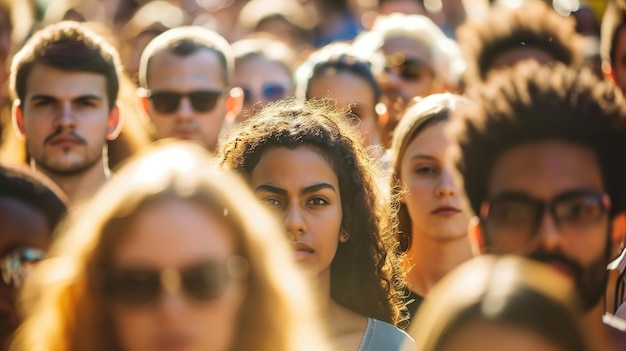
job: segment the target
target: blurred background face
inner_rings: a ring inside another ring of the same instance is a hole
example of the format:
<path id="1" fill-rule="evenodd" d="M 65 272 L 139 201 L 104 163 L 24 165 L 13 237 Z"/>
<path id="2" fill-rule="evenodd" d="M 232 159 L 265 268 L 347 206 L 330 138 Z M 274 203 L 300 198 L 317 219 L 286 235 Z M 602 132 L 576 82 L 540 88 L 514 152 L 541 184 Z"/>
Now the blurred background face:
<path id="1" fill-rule="evenodd" d="M 374 92 L 371 85 L 366 81 L 360 77 L 351 73 L 343 71 L 337 74 L 320 76 L 313 78 L 309 83 L 307 94 L 308 98 L 330 98 L 335 99 L 340 110 L 350 105 L 353 116 L 347 116 L 359 130 L 366 145 L 376 144 L 380 143 L 380 138 L 377 116 L 375 111 L 375 107 L 377 103 Z"/>
<path id="2" fill-rule="evenodd" d="M 160 53 L 153 57 L 148 68 L 148 87 L 152 95 L 165 92 L 183 94 L 202 91 L 221 92 L 214 106 L 207 111 L 200 110 L 193 105 L 189 96 L 181 98 L 173 111 L 162 111 L 158 109 L 159 102 L 157 96 L 146 102 L 146 109 L 154 128 L 155 139 L 172 138 L 198 141 L 211 150 L 215 149 L 226 112 L 226 102 L 228 93 L 224 77 L 224 68 L 217 54 L 209 50 L 200 50 L 190 55 L 181 57 L 169 52 Z"/>
<path id="3" fill-rule="evenodd" d="M 542 336 L 524 328 L 494 323 L 479 321 L 474 321 L 466 323 L 448 337 L 436 351 L 499 351 L 503 350 L 512 351 L 569 351 L 556 345 Z"/>
<path id="4" fill-rule="evenodd" d="M 435 93 L 443 92 L 443 87 L 436 79 L 432 66 L 430 55 L 427 48 L 423 47 L 409 38 L 399 37 L 386 39 L 382 48 L 384 54 L 386 58 L 386 70 L 380 81 L 391 121 L 396 120 L 410 99 L 417 96 L 423 97 Z"/>
<path id="5" fill-rule="evenodd" d="M 464 205 L 463 192 L 457 185 L 453 176 L 453 163 L 447 151 L 451 141 L 444 131 L 448 121 L 440 121 L 423 129 L 408 145 L 400 161 L 400 179 L 406 187 L 407 191 L 403 196 L 402 201 L 406 206 L 413 225 L 413 235 L 418 234 L 424 235 L 437 240 L 446 240 L 467 237 L 467 227 L 471 214 L 468 208 Z"/>
<path id="6" fill-rule="evenodd" d="M 294 90 L 294 85 L 289 72 L 280 63 L 271 61 L 261 58 L 249 58 L 238 63 L 235 72 L 235 86 L 241 87 L 244 93 L 244 101 L 242 113 L 237 117 L 236 122 L 242 121 L 249 115 L 255 114 L 250 109 L 258 110 L 269 102 L 279 100 L 289 96 L 293 96 Z"/>
<path id="7" fill-rule="evenodd" d="M 229 279 L 225 291 L 215 298 L 202 300 L 193 296 L 170 275 L 161 273 L 161 290 L 157 297 L 144 303 L 121 303 L 112 299 L 114 324 L 122 348 L 127 351 L 175 350 L 180 351 L 225 351 L 230 349 L 236 332 L 237 321 L 244 294 L 244 287 L 236 280 Z M 120 243 L 114 257 L 114 270 L 121 272 L 162 271 L 166 269 L 183 270 L 210 262 L 224 265 L 235 253 L 234 234 L 221 216 L 195 203 L 179 199 L 167 199 L 148 205 L 137 213 L 129 227 L 124 240 Z M 141 274 L 133 276 L 141 281 Z M 164 291 L 163 285 L 170 287 Z"/>
<path id="8" fill-rule="evenodd" d="M 16 284 L 5 281 L 4 277 L 11 275 L 5 268 L 4 261 L 19 248 L 31 248 L 41 250 L 46 250 L 51 236 L 51 231 L 44 216 L 40 212 L 18 200 L 12 198 L 0 196 L 0 256 L 3 278 L 0 282 L 0 350 L 8 350 L 8 340 L 19 324 L 15 300 Z M 27 267 L 32 263 L 22 258 L 21 262 L 23 267 Z"/>
<path id="9" fill-rule="evenodd" d="M 526 256 L 545 263 L 562 273 L 574 282 L 581 295 L 585 309 L 593 308 L 599 302 L 604 290 L 608 260 L 609 221 L 607 213 L 594 210 L 598 206 L 590 206 L 591 202 L 581 200 L 570 202 L 574 205 L 567 208 L 563 213 L 570 217 L 583 219 L 557 222 L 551 213 L 545 210 L 537 220 L 533 218 L 532 222 L 538 222 L 533 226 L 527 225 L 530 220 L 524 220 L 516 225 L 506 225 L 519 217 L 526 218 L 529 211 L 521 211 L 520 200 L 513 201 L 509 200 L 501 205 L 494 204 L 489 206 L 489 212 L 493 214 L 484 226 L 487 250 L 499 254 L 511 253 Z M 550 201 L 562 195 L 582 191 L 602 195 L 605 191 L 601 171 L 595 154 L 588 148 L 573 144 L 557 141 L 544 141 L 519 145 L 503 153 L 496 161 L 492 170 L 488 189 L 490 198 L 511 194 L 530 198 L 534 201 Z M 593 219 L 585 220 L 588 215 L 593 215 Z"/>

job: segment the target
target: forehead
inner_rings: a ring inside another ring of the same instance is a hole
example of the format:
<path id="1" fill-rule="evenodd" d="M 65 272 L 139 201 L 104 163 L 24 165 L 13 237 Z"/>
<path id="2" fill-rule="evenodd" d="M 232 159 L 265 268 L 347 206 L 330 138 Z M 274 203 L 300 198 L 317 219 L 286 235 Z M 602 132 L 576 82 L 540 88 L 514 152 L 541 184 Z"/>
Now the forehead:
<path id="1" fill-rule="evenodd" d="M 587 189 L 601 192 L 605 190 L 601 170 L 596 156 L 592 150 L 583 146 L 557 140 L 533 142 L 520 145 L 503 152 L 496 161 L 492 169 L 488 190 L 488 196 L 493 196 L 506 191 L 520 191 L 541 199 L 549 199 L 568 190 L 579 189 Z"/>
<path id="2" fill-rule="evenodd" d="M 430 62 L 430 53 L 428 49 L 423 45 L 407 37 L 392 37 L 385 39 L 382 47 L 383 53 L 387 56 L 395 54 L 401 54 L 407 58 L 412 59 L 416 59 L 420 60 L 424 62 Z"/>
<path id="3" fill-rule="evenodd" d="M 26 100 L 35 95 L 44 95 L 62 98 L 71 98 L 84 95 L 92 95 L 99 96 L 107 102 L 106 87 L 106 77 L 99 73 L 83 71 L 75 71 L 65 70 L 42 64 L 35 64 L 28 76 L 26 83 Z"/>
<path id="4" fill-rule="evenodd" d="M 260 57 L 253 58 L 248 58 L 237 63 L 235 71 L 236 84 L 245 84 L 252 80 L 259 80 L 263 82 L 269 81 L 274 82 L 291 82 L 291 78 L 289 73 L 283 65 L 278 62 L 273 61 Z"/>
<path id="5" fill-rule="evenodd" d="M 176 198 L 168 198 L 147 205 L 139 210 L 131 221 L 124 236 L 124 240 L 120 243 L 116 251 L 114 259 L 118 265 L 131 264 L 141 264 L 159 267 L 179 267 L 202 260 L 213 259 L 224 260 L 234 254 L 235 248 L 235 240 L 233 231 L 228 223 L 220 213 L 193 201 Z"/>
<path id="6" fill-rule="evenodd" d="M 265 183 L 281 186 L 287 188 L 292 187 L 296 189 L 320 182 L 329 182 L 338 189 L 338 180 L 337 175 L 327 159 L 320 150 L 311 146 L 301 146 L 294 149 L 289 149 L 285 147 L 272 148 L 265 151 L 256 167 L 252 170 L 251 179 L 254 186 Z"/>
<path id="7" fill-rule="evenodd" d="M 191 54 L 184 56 L 179 56 L 173 53 L 165 51 L 155 55 L 150 61 L 147 73 L 147 81 L 150 89 L 171 89 L 197 87 L 220 89 L 224 88 L 226 74 L 226 68 L 219 56 L 215 51 L 207 49 L 201 49 Z"/>
<path id="8" fill-rule="evenodd" d="M 368 107 L 373 107 L 376 103 L 373 89 L 371 84 L 367 82 L 364 78 L 352 73 L 344 71 L 338 73 L 321 75 L 314 78 L 310 81 L 307 95 L 311 98 L 322 98 L 329 97 L 337 100 L 339 107 L 346 106 L 351 103 L 356 103 Z"/>
<path id="9" fill-rule="evenodd" d="M 448 151 L 448 147 L 451 143 L 451 140 L 446 132 L 447 120 L 440 121 L 437 121 L 425 127 L 410 141 L 402 158 L 410 158 L 417 154 L 422 154 L 430 156 L 436 156 L 441 157 Z"/>
<path id="10" fill-rule="evenodd" d="M 16 199 L 0 195 L 0 255 L 13 248 L 20 246 L 32 246 L 44 249 L 46 248 L 51 231 L 43 214 L 34 208 Z"/>

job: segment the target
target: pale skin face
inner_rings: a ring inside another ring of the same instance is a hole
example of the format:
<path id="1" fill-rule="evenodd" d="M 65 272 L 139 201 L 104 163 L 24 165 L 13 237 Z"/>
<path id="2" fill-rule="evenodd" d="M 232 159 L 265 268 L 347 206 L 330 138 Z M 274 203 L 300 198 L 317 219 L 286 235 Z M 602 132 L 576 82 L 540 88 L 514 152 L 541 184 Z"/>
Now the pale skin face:
<path id="1" fill-rule="evenodd" d="M 349 105 L 353 115 L 357 117 L 350 116 L 354 124 L 359 130 L 366 145 L 377 144 L 380 142 L 380 133 L 378 127 L 377 115 L 375 109 L 377 102 L 371 85 L 359 76 L 346 72 L 342 72 L 331 76 L 320 76 L 313 79 L 309 82 L 309 86 L 307 94 L 309 98 L 331 98 L 335 100 L 339 108 L 345 108 Z"/>
<path id="2" fill-rule="evenodd" d="M 523 144 L 506 151 L 497 159 L 492 170 L 488 192 L 490 197 L 506 192 L 517 192 L 545 201 L 569 191 L 583 189 L 601 193 L 605 191 L 602 176 L 596 156 L 590 149 L 580 146 L 555 140 Z M 574 232 L 556 224 L 552 215 L 544 213 L 532 240 L 515 248 L 491 245 L 488 238 L 498 236 L 498 232 L 486 233 L 483 227 L 473 223 L 470 228 L 470 238 L 485 251 L 497 253 L 513 253 L 537 259 L 546 263 L 575 282 L 585 302 L 592 303 L 604 289 L 605 268 L 608 261 L 606 252 L 607 242 L 610 237 L 608 216 L 596 223 L 577 228 Z"/>
<path id="3" fill-rule="evenodd" d="M 296 260 L 316 275 L 330 280 L 330 265 L 334 258 L 340 241 L 346 241 L 341 235 L 342 209 L 340 189 L 336 173 L 318 150 L 308 146 L 302 146 L 292 150 L 282 147 L 266 150 L 251 175 L 251 185 L 259 199 L 275 210 L 283 217 L 285 228 L 293 243 Z"/>
<path id="4" fill-rule="evenodd" d="M 240 282 L 231 280 L 224 294 L 211 301 L 200 301 L 189 296 L 182 290 L 162 292 L 155 304 L 135 306 L 120 305 L 113 302 L 112 316 L 117 336 L 124 350 L 131 351 L 175 350 L 196 351 L 225 351 L 230 349 L 236 333 L 237 321 L 245 293 L 245 288 Z M 167 199 L 149 205 L 136 214 L 129 228 L 125 239 L 119 245 L 113 258 L 115 267 L 124 268 L 147 268 L 161 270 L 168 268 L 180 269 L 209 260 L 223 262 L 235 254 L 234 234 L 221 215 L 207 209 L 199 204 L 179 199 Z"/>
<path id="5" fill-rule="evenodd" d="M 161 113 L 155 110 L 153 105 L 148 98 L 141 98 L 143 108 L 149 117 L 153 127 L 155 139 L 172 138 L 196 141 L 204 145 L 210 150 L 214 150 L 217 144 L 220 131 L 227 112 L 227 104 L 229 92 L 224 79 L 224 66 L 215 52 L 208 50 L 200 50 L 183 57 L 167 52 L 163 52 L 154 56 L 150 62 L 147 73 L 148 89 L 152 92 L 158 92 L 165 91 L 169 92 L 186 93 L 201 90 L 218 90 L 224 92 L 218 99 L 215 107 L 210 112 L 202 112 L 194 110 L 188 97 L 181 98 L 177 111 L 171 113 Z"/>
<path id="6" fill-rule="evenodd" d="M 103 150 L 107 140 L 114 140 L 118 135 L 119 113 L 118 107 L 109 108 L 109 101 L 106 91 L 106 77 L 96 73 L 76 71 L 66 71 L 41 64 L 36 64 L 27 78 L 25 99 L 14 105 L 14 119 L 19 133 L 25 138 L 30 155 L 38 169 L 51 176 L 59 176 L 80 174 L 96 166 L 102 166 Z"/>
<path id="7" fill-rule="evenodd" d="M 285 92 L 284 97 L 293 96 L 294 90 L 294 85 L 288 71 L 279 63 L 260 58 L 253 58 L 242 61 L 236 68 L 234 85 L 248 90 L 252 92 L 252 96 L 245 98 L 243 108 L 243 113 L 237 117 L 236 122 L 241 122 L 253 106 L 256 111 L 271 101 L 263 95 L 263 85 L 269 83 L 279 85 L 283 87 Z"/>
<path id="8" fill-rule="evenodd" d="M 424 235 L 436 240 L 446 240 L 464 238 L 467 234 L 467 226 L 471 215 L 469 210 L 464 206 L 462 189 L 458 187 L 453 176 L 454 165 L 447 151 L 451 141 L 444 130 L 449 122 L 442 121 L 426 127 L 411 141 L 402 157 L 400 168 L 400 178 L 407 190 L 404 194 L 401 201 L 405 204 L 409 213 L 413 227 L 413 235 Z"/>
<path id="9" fill-rule="evenodd" d="M 513 351 L 566 351 L 538 334 L 520 327 L 515 327 L 501 324 L 477 321 L 467 323 L 451 334 L 437 351 L 498 351 L 502 350 Z"/>

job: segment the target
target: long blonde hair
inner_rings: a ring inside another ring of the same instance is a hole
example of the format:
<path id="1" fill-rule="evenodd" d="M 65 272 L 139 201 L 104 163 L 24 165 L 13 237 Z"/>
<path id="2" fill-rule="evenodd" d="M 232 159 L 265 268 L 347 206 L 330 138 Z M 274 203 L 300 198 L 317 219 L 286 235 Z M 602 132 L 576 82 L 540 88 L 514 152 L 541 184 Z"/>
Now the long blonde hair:
<path id="1" fill-rule="evenodd" d="M 154 199 L 169 196 L 197 201 L 213 209 L 219 208 L 233 229 L 239 252 L 249 262 L 248 288 L 232 350 L 290 351 L 295 350 L 325 350 L 325 336 L 320 331 L 316 309 L 303 276 L 292 262 L 292 254 L 280 226 L 237 176 L 216 167 L 206 151 L 196 145 L 179 142 L 167 143 L 133 159 L 83 207 L 78 209 L 62 228 L 46 259 L 35 268 L 23 293 L 27 317 L 24 324 L 18 331 L 11 350 L 48 351 L 104 351 L 121 350 L 101 292 L 97 288 L 100 279 L 128 225 L 141 206 Z"/>

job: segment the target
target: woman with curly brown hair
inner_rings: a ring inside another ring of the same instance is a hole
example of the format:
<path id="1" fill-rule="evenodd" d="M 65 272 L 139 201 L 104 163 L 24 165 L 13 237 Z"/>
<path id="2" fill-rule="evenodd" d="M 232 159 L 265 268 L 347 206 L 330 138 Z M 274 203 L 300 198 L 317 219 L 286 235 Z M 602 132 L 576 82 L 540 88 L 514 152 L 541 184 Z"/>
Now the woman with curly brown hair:
<path id="1" fill-rule="evenodd" d="M 356 129 L 348 124 L 344 113 L 322 100 L 305 101 L 287 100 L 268 105 L 253 117 L 234 129 L 220 149 L 220 159 L 224 165 L 244 175 L 259 199 L 275 210 L 282 217 L 287 234 L 292 241 L 296 261 L 315 277 L 332 339 L 338 350 L 400 350 L 403 343 L 410 347 L 414 343 L 406 334 L 393 326 L 405 320 L 405 308 L 401 302 L 402 276 L 398 257 L 394 250 L 395 241 L 394 234 L 395 226 L 391 209 L 377 182 L 380 178 L 376 164 L 367 154 Z"/>

